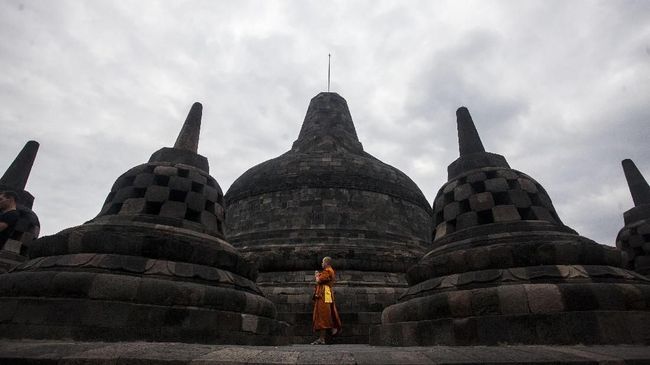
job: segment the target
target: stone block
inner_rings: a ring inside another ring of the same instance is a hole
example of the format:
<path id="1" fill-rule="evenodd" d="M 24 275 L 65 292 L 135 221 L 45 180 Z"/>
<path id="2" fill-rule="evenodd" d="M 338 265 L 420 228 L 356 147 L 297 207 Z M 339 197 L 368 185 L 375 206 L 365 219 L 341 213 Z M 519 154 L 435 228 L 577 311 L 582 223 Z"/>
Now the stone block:
<path id="1" fill-rule="evenodd" d="M 476 212 L 490 209 L 495 206 L 493 197 L 491 193 L 487 192 L 483 192 L 470 196 L 469 201 L 471 210 Z"/>
<path id="2" fill-rule="evenodd" d="M 472 192 L 471 185 L 466 183 L 458 186 L 454 189 L 454 200 L 456 201 L 460 201 L 468 199 Z"/>
<path id="3" fill-rule="evenodd" d="M 485 181 L 485 187 L 486 191 L 491 192 L 504 192 L 508 190 L 509 188 L 507 181 L 505 178 L 493 178 Z"/>
<path id="4" fill-rule="evenodd" d="M 153 172 L 157 175 L 170 176 L 177 176 L 178 174 L 178 170 L 176 167 L 170 166 L 156 166 Z"/>
<path id="5" fill-rule="evenodd" d="M 100 274 L 95 277 L 89 290 L 88 294 L 89 298 L 103 300 L 132 301 L 136 296 L 141 279 L 125 275 L 120 278 L 118 285 L 114 276 L 110 275 Z"/>
<path id="6" fill-rule="evenodd" d="M 215 203 L 213 213 L 214 213 L 218 220 L 223 221 L 225 220 L 225 212 L 224 208 L 220 205 Z"/>
<path id="7" fill-rule="evenodd" d="M 519 178 L 519 175 L 515 172 L 513 170 L 507 169 L 505 170 L 497 170 L 496 172 L 497 176 L 502 177 L 508 180 L 515 180 Z"/>
<path id="8" fill-rule="evenodd" d="M 463 317 L 468 317 L 472 315 L 472 298 L 471 291 L 467 290 L 461 291 L 452 291 L 447 293 L 450 313 L 452 317 L 462 318 Z"/>
<path id="9" fill-rule="evenodd" d="M 478 173 L 473 173 L 467 176 L 467 181 L 468 183 L 472 183 L 476 182 L 483 181 L 487 180 L 487 175 L 483 172 L 476 172 Z"/>
<path id="10" fill-rule="evenodd" d="M 440 195 L 438 195 L 434 203 L 434 211 L 437 212 L 442 211 L 444 208 L 445 202 L 444 195 L 442 194 Z"/>
<path id="11" fill-rule="evenodd" d="M 492 208 L 492 214 L 495 222 L 505 222 L 510 221 L 521 220 L 521 217 L 517 209 L 514 205 L 500 205 Z"/>
<path id="12" fill-rule="evenodd" d="M 446 222 L 441 222 L 436 228 L 435 235 L 434 239 L 438 239 L 448 234 L 453 232 L 454 228 L 450 223 Z"/>
<path id="13" fill-rule="evenodd" d="M 133 186 L 137 188 L 145 188 L 153 184 L 155 175 L 148 173 L 137 174 L 133 183 Z"/>
<path id="14" fill-rule="evenodd" d="M 168 187 L 153 185 L 148 187 L 147 188 L 145 194 L 145 199 L 150 202 L 163 202 L 168 200 L 169 196 L 170 189 Z"/>
<path id="15" fill-rule="evenodd" d="M 504 285 L 497 288 L 498 293 L 500 313 L 508 315 L 515 314 L 525 314 L 530 312 L 525 289 L 522 285 Z"/>
<path id="16" fill-rule="evenodd" d="M 525 178 L 519 178 L 517 179 L 522 190 L 533 194 L 538 193 L 538 190 L 534 182 L 529 179 Z"/>
<path id="17" fill-rule="evenodd" d="M 21 248 L 23 243 L 20 241 L 12 239 L 8 239 L 2 248 L 2 250 L 12 252 L 16 254 L 20 254 Z"/>
<path id="18" fill-rule="evenodd" d="M 637 233 L 643 235 L 650 235 L 650 220 L 644 222 L 638 227 L 637 228 Z"/>
<path id="19" fill-rule="evenodd" d="M 178 176 L 171 176 L 168 185 L 169 188 L 175 190 L 186 191 L 190 191 L 192 186 L 192 182 L 190 179 Z"/>
<path id="20" fill-rule="evenodd" d="M 206 211 L 202 211 L 201 213 L 200 220 L 201 224 L 202 224 L 208 228 L 208 229 L 216 231 L 218 229 L 217 222 L 217 217 L 213 214 L 211 213 Z"/>
<path id="21" fill-rule="evenodd" d="M 205 186 L 204 189 L 204 193 L 207 200 L 214 202 L 218 202 L 218 198 L 219 194 L 217 189 L 214 188 L 209 186 Z"/>
<path id="22" fill-rule="evenodd" d="M 517 208 L 529 208 L 532 204 L 529 194 L 522 190 L 509 190 L 508 194 L 510 202 Z"/>
<path id="23" fill-rule="evenodd" d="M 547 221 L 552 223 L 556 223 L 555 220 L 548 210 L 544 207 L 537 206 L 533 206 L 532 205 L 531 210 L 536 219 L 541 220 Z"/>
<path id="24" fill-rule="evenodd" d="M 121 207 L 119 214 L 123 214 L 127 215 L 134 214 L 139 214 L 144 212 L 146 204 L 146 198 L 132 198 L 124 201 Z"/>
<path id="25" fill-rule="evenodd" d="M 448 221 L 455 219 L 461 212 L 460 202 L 453 202 L 451 203 L 446 205 L 444 209 L 444 218 L 447 222 Z"/>
<path id="26" fill-rule="evenodd" d="M 456 229 L 458 230 L 478 225 L 478 216 L 476 212 L 465 212 L 467 213 L 460 214 L 456 219 Z"/>
<path id="27" fill-rule="evenodd" d="M 545 313 L 560 312 L 564 310 L 562 294 L 557 286 L 553 284 L 525 284 L 524 286 L 530 311 L 532 313 L 538 314 L 539 313 Z"/>
<path id="28" fill-rule="evenodd" d="M 246 332 L 250 332 L 257 333 L 258 323 L 258 321 L 259 317 L 254 315 L 244 314 L 242 314 L 242 322 L 241 327 L 242 325 L 242 331 Z"/>
<path id="29" fill-rule="evenodd" d="M 189 173 L 189 177 L 192 181 L 200 183 L 206 185 L 208 180 L 206 176 L 202 174 L 197 170 L 196 169 L 192 169 Z"/>
<path id="30" fill-rule="evenodd" d="M 453 181 L 446 183 L 442 189 L 443 193 L 447 193 L 451 192 L 455 189 L 458 184 L 458 181 L 456 180 L 451 180 Z"/>
<path id="31" fill-rule="evenodd" d="M 130 198 L 137 198 L 138 196 L 136 188 L 132 186 L 128 186 L 128 187 L 121 188 L 116 194 L 113 200 L 113 202 L 120 203 Z"/>
<path id="32" fill-rule="evenodd" d="M 186 213 L 187 207 L 184 202 L 170 201 L 165 201 L 162 206 L 159 215 L 161 216 L 175 218 L 184 218 Z"/>

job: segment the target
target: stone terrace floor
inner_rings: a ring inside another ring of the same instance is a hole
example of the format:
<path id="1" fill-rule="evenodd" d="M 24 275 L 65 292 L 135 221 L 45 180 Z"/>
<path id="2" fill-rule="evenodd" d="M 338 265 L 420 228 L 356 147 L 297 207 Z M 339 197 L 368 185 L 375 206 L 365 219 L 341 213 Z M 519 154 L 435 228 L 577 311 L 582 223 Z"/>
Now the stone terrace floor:
<path id="1" fill-rule="evenodd" d="M 201 365 L 224 364 L 434 364 L 622 364 L 650 364 L 650 346 L 501 346 L 493 347 L 483 346 L 461 347 L 438 346 L 430 347 L 379 347 L 364 345 L 339 345 L 323 346 L 297 345 L 277 347 L 267 346 L 204 345 L 197 344 L 134 342 L 114 343 L 28 340 L 0 340 L 0 364 L 55 364 L 59 365 L 96 364 L 116 365 L 125 364 L 184 364 Z"/>

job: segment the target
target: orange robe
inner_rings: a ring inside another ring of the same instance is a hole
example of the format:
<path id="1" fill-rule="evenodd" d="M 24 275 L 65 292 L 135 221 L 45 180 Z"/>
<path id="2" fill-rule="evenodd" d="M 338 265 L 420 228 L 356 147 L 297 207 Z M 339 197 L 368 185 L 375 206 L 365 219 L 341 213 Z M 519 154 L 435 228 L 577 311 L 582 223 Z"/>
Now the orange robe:
<path id="1" fill-rule="evenodd" d="M 313 327 L 314 331 L 336 328 L 340 333 L 341 323 L 335 303 L 332 287 L 335 281 L 335 272 L 331 267 L 327 267 L 322 271 L 317 274 L 317 282 L 314 294 Z M 331 299 L 331 303 L 325 303 Z"/>

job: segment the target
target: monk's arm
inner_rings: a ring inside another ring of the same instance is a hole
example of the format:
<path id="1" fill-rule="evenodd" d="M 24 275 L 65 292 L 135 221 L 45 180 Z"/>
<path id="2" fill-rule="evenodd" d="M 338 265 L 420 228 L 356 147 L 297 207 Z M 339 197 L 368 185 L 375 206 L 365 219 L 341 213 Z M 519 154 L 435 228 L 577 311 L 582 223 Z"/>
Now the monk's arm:
<path id="1" fill-rule="evenodd" d="M 318 274 L 317 281 L 320 284 L 322 284 L 330 282 L 332 280 L 332 276 L 331 273 L 326 270 L 324 270 Z"/>

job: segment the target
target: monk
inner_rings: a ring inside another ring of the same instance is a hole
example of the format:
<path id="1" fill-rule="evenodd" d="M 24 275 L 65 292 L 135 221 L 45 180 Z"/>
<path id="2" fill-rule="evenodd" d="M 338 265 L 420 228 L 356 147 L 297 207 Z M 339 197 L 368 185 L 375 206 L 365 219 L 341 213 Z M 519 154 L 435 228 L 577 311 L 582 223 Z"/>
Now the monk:
<path id="1" fill-rule="evenodd" d="M 319 333 L 319 338 L 312 343 L 312 345 L 321 345 L 326 344 L 326 332 L 330 329 L 331 335 L 335 335 L 341 331 L 341 323 L 338 312 L 336 308 L 334 294 L 332 288 L 335 281 L 335 272 L 331 265 L 333 260 L 329 257 L 324 257 L 322 261 L 322 265 L 323 271 L 315 271 L 315 279 L 316 285 L 313 297 L 314 302 L 313 321 L 313 327 L 314 331 Z"/>

